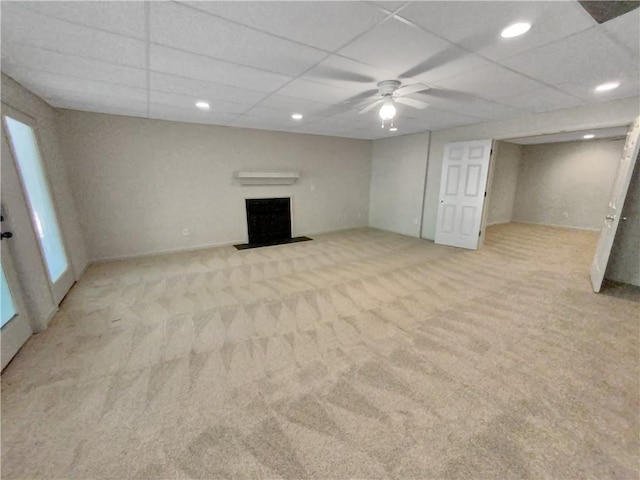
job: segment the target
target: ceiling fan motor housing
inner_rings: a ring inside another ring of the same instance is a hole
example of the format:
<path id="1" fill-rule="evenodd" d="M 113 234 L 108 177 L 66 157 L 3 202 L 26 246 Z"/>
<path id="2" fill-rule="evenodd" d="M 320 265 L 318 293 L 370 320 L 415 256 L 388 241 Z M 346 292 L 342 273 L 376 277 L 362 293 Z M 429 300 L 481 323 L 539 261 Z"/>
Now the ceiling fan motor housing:
<path id="1" fill-rule="evenodd" d="M 386 80 L 378 83 L 377 85 L 379 89 L 380 95 L 384 96 L 393 94 L 400 86 L 402 82 L 395 80 Z"/>

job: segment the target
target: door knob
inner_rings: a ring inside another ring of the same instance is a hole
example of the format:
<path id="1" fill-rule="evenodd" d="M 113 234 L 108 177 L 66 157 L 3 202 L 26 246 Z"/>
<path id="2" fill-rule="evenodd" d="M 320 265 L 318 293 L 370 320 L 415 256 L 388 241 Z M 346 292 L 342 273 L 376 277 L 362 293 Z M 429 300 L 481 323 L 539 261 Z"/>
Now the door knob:
<path id="1" fill-rule="evenodd" d="M 606 218 L 606 220 L 615 220 L 615 215 L 608 215 L 604 218 Z"/>
<path id="2" fill-rule="evenodd" d="M 12 232 L 8 232 L 9 231 L 5 232 L 1 232 L 0 235 L 0 240 L 5 238 L 7 239 L 12 238 L 13 235 Z"/>

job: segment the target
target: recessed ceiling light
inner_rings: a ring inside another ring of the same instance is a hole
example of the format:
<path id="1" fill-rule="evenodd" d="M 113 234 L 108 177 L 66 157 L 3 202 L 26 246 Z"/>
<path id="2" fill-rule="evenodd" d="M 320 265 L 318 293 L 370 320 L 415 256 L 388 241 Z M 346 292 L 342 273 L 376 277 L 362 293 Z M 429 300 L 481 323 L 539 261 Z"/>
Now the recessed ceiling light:
<path id="1" fill-rule="evenodd" d="M 501 35 L 504 38 L 510 38 L 519 36 L 525 33 L 530 30 L 532 24 L 523 22 L 518 22 L 520 23 L 515 23 L 509 26 L 502 30 Z"/>
<path id="2" fill-rule="evenodd" d="M 620 84 L 620 82 L 614 81 L 612 82 L 608 82 L 600 85 L 595 88 L 595 91 L 600 92 L 612 90 L 618 88 Z"/>
<path id="3" fill-rule="evenodd" d="M 389 130 L 389 131 L 394 132 L 398 130 L 397 127 L 391 127 Z"/>
<path id="4" fill-rule="evenodd" d="M 593 134 L 585 134 L 583 137 L 583 139 L 591 139 L 595 137 L 595 135 Z"/>
<path id="5" fill-rule="evenodd" d="M 196 107 L 202 110 L 209 110 L 210 108 L 210 104 L 207 102 L 203 101 L 199 101 L 195 104 L 196 106 Z"/>
<path id="6" fill-rule="evenodd" d="M 295 113 L 291 115 L 291 118 L 295 120 L 301 120 L 303 117 L 303 115 L 299 113 Z"/>

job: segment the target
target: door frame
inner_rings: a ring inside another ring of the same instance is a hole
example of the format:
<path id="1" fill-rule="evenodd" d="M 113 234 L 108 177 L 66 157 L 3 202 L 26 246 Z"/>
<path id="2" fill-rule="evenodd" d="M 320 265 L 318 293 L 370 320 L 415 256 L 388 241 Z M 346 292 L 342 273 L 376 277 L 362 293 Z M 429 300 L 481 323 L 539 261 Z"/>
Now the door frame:
<path id="1" fill-rule="evenodd" d="M 53 301 L 57 307 L 76 280 L 76 274 L 67 248 L 68 243 L 61 220 L 60 210 L 55 197 L 43 153 L 37 120 L 31 116 L 3 102 L 2 103 L 1 121 L 3 138 L 7 145 L 16 172 L 18 176 L 19 184 L 23 199 L 30 216 L 30 225 L 38 247 L 39 256 Z M 26 191 L 20 167 L 16 159 L 15 149 L 8 131 L 6 120 L 7 116 L 27 125 L 32 129 L 44 179 L 53 208 L 60 237 L 62 242 L 62 246 L 67 262 L 67 271 L 62 275 L 71 277 L 65 280 L 69 283 L 69 288 L 57 289 L 48 274 L 48 269 L 40 241 L 38 239 L 28 195 Z"/>

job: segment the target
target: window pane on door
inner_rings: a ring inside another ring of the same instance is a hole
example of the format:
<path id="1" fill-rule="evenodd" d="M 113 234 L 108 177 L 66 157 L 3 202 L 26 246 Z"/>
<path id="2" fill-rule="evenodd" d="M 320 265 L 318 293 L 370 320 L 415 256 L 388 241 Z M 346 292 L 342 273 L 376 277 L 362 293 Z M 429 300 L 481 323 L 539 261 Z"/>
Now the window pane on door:
<path id="1" fill-rule="evenodd" d="M 30 207 L 37 236 L 39 240 L 51 282 L 56 282 L 68 267 L 68 263 L 50 194 L 42 166 L 35 136 L 33 130 L 30 126 L 9 117 L 5 117 L 7 129 L 11 141 Z"/>
<path id="2" fill-rule="evenodd" d="M 0 302 L 0 313 L 1 321 L 0 326 L 3 326 L 16 315 L 15 306 L 8 285 L 4 272 L 0 264 L 0 287 L 1 293 Z"/>

